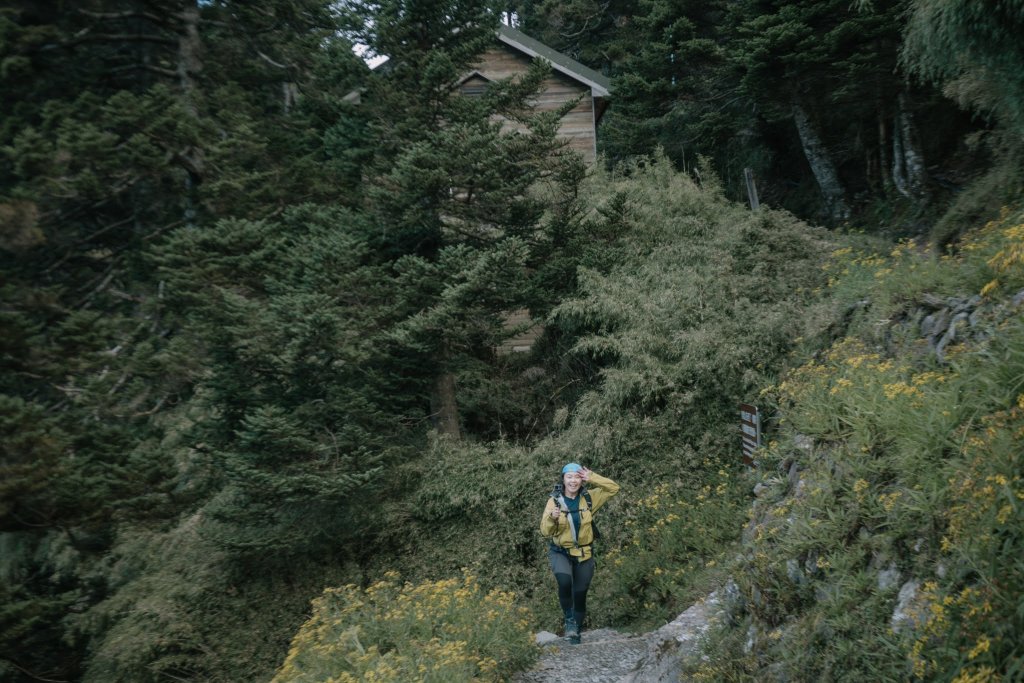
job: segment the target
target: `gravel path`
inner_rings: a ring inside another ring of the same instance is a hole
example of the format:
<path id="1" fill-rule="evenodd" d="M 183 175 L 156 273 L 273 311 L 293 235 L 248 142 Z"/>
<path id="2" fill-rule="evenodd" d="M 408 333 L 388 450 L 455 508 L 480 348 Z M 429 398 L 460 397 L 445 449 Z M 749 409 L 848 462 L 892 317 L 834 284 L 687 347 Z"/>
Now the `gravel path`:
<path id="1" fill-rule="evenodd" d="M 573 681 L 579 683 L 608 683 L 617 682 L 627 675 L 646 653 L 648 644 L 643 635 L 633 637 L 608 628 L 583 632 L 581 645 L 570 645 L 561 637 L 546 646 L 541 659 L 533 670 L 521 673 L 512 678 L 513 683 L 552 683 L 564 681 Z"/>
<path id="2" fill-rule="evenodd" d="M 532 670 L 519 673 L 511 679 L 511 683 L 679 683 L 681 659 L 696 649 L 701 634 L 708 628 L 711 616 L 719 602 L 716 591 L 692 606 L 671 622 L 656 631 L 636 635 L 626 634 L 610 629 L 583 631 L 581 645 L 570 645 L 563 639 L 546 632 L 538 634 L 538 642 L 545 643 L 545 651 L 537 665 Z"/>

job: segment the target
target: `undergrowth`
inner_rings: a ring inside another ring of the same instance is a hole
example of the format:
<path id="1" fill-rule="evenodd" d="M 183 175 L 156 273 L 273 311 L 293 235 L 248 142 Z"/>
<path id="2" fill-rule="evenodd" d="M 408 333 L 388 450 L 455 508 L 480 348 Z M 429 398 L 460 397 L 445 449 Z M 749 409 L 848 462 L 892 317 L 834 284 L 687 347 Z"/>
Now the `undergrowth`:
<path id="1" fill-rule="evenodd" d="M 746 503 L 746 485 L 732 473 L 722 468 L 709 483 L 694 491 L 683 491 L 665 484 L 655 486 L 624 510 L 626 536 L 624 543 L 601 555 L 602 578 L 594 590 L 594 600 L 601 605 L 611 623 L 626 624 L 637 631 L 658 627 L 669 621 L 710 590 L 709 586 L 734 542 Z"/>
<path id="2" fill-rule="evenodd" d="M 449 683 L 453 681 L 505 681 L 510 673 L 529 665 L 536 657 L 528 610 L 515 605 L 515 595 L 497 590 L 485 591 L 472 573 L 464 572 L 462 578 L 402 584 L 396 572 L 388 572 L 384 578 L 363 589 L 353 585 L 330 589 L 313 602 L 313 614 L 294 637 L 288 656 L 273 683 L 316 681 L 343 683 L 360 681 Z"/>
<path id="3" fill-rule="evenodd" d="M 659 157 L 612 174 L 599 170 L 580 192 L 578 217 L 588 234 L 611 236 L 605 265 L 579 268 L 577 293 L 557 305 L 546 320 L 546 337 L 527 369 L 541 387 L 554 387 L 541 437 L 530 443 L 432 439 L 422 458 L 411 459 L 396 471 L 376 524 L 379 551 L 365 574 L 376 578 L 396 568 L 414 584 L 447 581 L 466 565 L 486 592 L 493 587 L 517 594 L 517 604 L 530 608 L 532 629 L 558 630 L 562 617 L 538 522 L 558 471 L 566 461 L 576 461 L 617 482 L 623 489 L 596 515 L 603 535 L 596 549 L 598 566 L 589 600 L 587 627 L 644 628 L 666 622 L 704 593 L 729 556 L 725 549 L 738 538 L 749 493 L 741 478 L 737 407 L 778 374 L 803 325 L 802 312 L 828 277 L 819 267 L 834 245 L 824 231 L 810 227 L 783 212 L 750 210 L 726 200 L 709 168 L 700 186 Z M 358 631 L 362 655 L 351 637 L 323 672 L 342 671 L 342 658 L 359 659 L 377 647 L 364 669 L 387 665 L 405 673 L 437 632 L 416 632 L 416 654 L 373 625 L 381 608 L 347 612 L 340 625 L 330 627 L 331 638 Z M 313 637 L 315 620 L 296 637 L 289 662 L 315 662 L 321 643 Z M 471 663 L 492 656 L 466 650 L 450 680 L 492 675 Z M 469 616 L 447 615 L 459 624 Z M 351 601 L 355 587 L 341 592 Z"/>
<path id="4" fill-rule="evenodd" d="M 760 497 L 752 510 L 741 556 L 729 567 L 740 595 L 722 627 L 709 636 L 704 661 L 693 663 L 690 673 L 696 680 L 1000 681 L 1024 678 L 1024 466 L 1024 324 L 1019 301 L 1024 287 L 1024 214 L 1005 211 L 1002 217 L 965 236 L 956 253 L 938 258 L 908 242 L 883 255 L 839 249 L 828 266 L 832 279 L 824 300 L 864 302 L 848 320 L 847 333 L 791 371 L 764 396 L 782 415 L 775 439 L 759 453 Z M 941 350 L 921 335 L 926 311 L 967 301 L 975 313 L 958 321 L 950 344 Z"/>

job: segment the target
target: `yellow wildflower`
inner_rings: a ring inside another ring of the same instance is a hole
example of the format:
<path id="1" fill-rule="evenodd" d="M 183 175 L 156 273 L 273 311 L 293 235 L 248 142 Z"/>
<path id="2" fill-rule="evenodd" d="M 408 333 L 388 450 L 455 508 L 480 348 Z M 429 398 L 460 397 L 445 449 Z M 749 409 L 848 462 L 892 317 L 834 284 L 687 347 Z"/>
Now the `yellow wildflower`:
<path id="1" fill-rule="evenodd" d="M 978 640 L 975 646 L 968 654 L 968 659 L 974 659 L 982 653 L 989 651 L 990 647 L 990 641 L 988 637 L 983 634 Z"/>

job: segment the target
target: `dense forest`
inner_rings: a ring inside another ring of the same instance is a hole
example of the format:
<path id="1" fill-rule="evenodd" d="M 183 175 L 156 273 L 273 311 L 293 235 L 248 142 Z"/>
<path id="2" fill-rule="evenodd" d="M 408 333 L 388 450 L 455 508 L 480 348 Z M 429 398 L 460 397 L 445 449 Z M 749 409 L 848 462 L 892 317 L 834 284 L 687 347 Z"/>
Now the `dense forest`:
<path id="1" fill-rule="evenodd" d="M 1021 565 L 1022 522 L 1019 445 L 1024 408 L 1024 344 L 1018 307 L 1024 282 L 1024 3 L 1020 0 L 546 0 L 491 4 L 477 0 L 93 0 L 70 4 L 43 0 L 0 5 L 0 320 L 0 681 L 123 681 L 416 680 L 502 680 L 535 658 L 529 633 L 557 624 L 557 608 L 536 523 L 561 463 L 576 459 L 624 486 L 603 517 L 603 555 L 590 621 L 654 627 L 733 574 L 745 598 L 692 675 L 717 680 L 871 680 L 1017 680 L 1022 674 Z M 550 68 L 540 59 L 518 79 L 494 83 L 479 97 L 453 97 L 453 86 L 490 44 L 501 20 L 611 78 L 613 97 L 598 131 L 600 162 L 589 167 L 557 136 L 559 112 L 531 106 Z M 865 567 L 892 562 L 924 579 L 922 594 L 947 611 L 902 640 L 885 629 L 895 591 L 862 594 Z M 759 402 L 773 418 L 760 474 L 747 473 L 738 455 L 738 403 Z M 742 539 L 755 475 L 774 492 L 757 503 L 800 523 Z M 501 354 L 509 311 L 526 309 L 544 330 L 529 353 Z M 786 502 L 783 471 L 796 462 L 814 477 L 821 496 Z M 942 310 L 953 323 L 936 354 L 911 343 Z M 895 415 L 915 415 L 933 383 L 926 430 L 917 433 Z M 795 556 L 809 567 L 796 592 L 778 583 Z M 809 437 L 834 446 L 822 463 L 800 449 Z M 754 176 L 762 208 L 748 207 L 745 170 Z M 846 622 L 854 604 L 870 607 L 862 623 Z M 356 53 L 389 58 L 374 70 Z M 814 585 L 839 576 L 827 597 Z"/>

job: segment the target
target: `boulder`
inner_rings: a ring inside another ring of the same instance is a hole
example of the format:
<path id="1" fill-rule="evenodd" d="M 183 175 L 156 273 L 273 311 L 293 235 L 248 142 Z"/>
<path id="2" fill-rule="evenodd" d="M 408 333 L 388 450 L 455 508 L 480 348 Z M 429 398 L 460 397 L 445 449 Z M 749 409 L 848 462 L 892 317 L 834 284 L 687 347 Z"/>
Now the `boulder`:
<path id="1" fill-rule="evenodd" d="M 544 646 L 560 642 L 562 639 L 556 634 L 546 631 L 542 631 L 536 634 L 535 639 L 536 644 L 540 646 Z"/>
<path id="2" fill-rule="evenodd" d="M 648 635 L 648 649 L 629 674 L 620 679 L 620 683 L 676 683 L 681 679 L 682 663 L 686 656 L 696 651 L 700 638 L 709 627 L 720 601 L 718 591 L 714 591 L 703 600 L 696 603 L 671 622 Z"/>
<path id="3" fill-rule="evenodd" d="M 925 610 L 920 593 L 920 583 L 912 579 L 904 583 L 899 590 L 896 607 L 890 621 L 891 630 L 895 633 L 899 633 L 916 630 L 923 623 Z"/>

